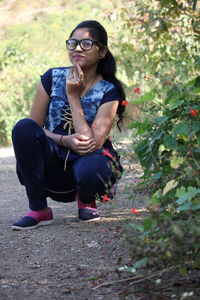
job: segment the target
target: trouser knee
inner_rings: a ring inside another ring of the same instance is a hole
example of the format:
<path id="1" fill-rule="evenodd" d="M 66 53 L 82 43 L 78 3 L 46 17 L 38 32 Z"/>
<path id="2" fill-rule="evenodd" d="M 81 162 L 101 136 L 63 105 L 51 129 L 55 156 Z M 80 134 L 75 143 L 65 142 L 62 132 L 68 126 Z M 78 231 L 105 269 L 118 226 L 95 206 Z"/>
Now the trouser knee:
<path id="1" fill-rule="evenodd" d="M 21 140 L 29 138 L 34 134 L 35 130 L 36 129 L 41 127 L 36 123 L 36 122 L 31 119 L 26 118 L 18 121 L 13 128 L 12 133 L 12 137 L 15 142 L 15 139 L 19 139 Z"/>
<path id="2" fill-rule="evenodd" d="M 37 130 L 39 129 L 41 130 L 40 126 L 34 121 L 30 119 L 26 118 L 18 121 L 13 128 L 12 133 L 13 146 L 14 145 L 19 143 L 23 145 L 27 144 L 29 141 L 32 142 L 33 142 L 33 138 L 36 134 Z"/>
<path id="3" fill-rule="evenodd" d="M 91 159 L 88 158 L 82 159 L 86 161 L 85 162 L 84 164 L 80 162 L 80 165 L 78 162 L 78 168 L 75 168 L 75 176 L 77 184 L 77 188 L 79 195 L 81 201 L 88 203 L 95 199 L 94 198 L 96 194 L 103 195 L 106 191 L 107 188 L 110 184 L 110 179 L 112 175 L 112 172 L 106 158 L 102 156 L 102 157 L 98 155 L 97 157 L 96 155 L 94 160 L 91 156 Z"/>

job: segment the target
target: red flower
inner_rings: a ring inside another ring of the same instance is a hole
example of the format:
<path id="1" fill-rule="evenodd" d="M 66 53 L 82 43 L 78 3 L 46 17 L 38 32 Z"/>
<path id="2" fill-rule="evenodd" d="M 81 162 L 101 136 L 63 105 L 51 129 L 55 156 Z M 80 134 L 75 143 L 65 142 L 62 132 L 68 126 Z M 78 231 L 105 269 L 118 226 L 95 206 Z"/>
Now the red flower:
<path id="1" fill-rule="evenodd" d="M 140 88 L 136 88 L 135 87 L 134 92 L 140 94 Z"/>
<path id="2" fill-rule="evenodd" d="M 135 157 L 135 155 L 134 154 L 130 154 L 130 156 L 133 160 Z"/>
<path id="3" fill-rule="evenodd" d="M 200 172 L 199 170 L 195 170 L 194 175 L 195 176 L 197 176 Z"/>
<path id="4" fill-rule="evenodd" d="M 101 200 L 102 202 L 106 202 L 110 200 L 110 199 L 107 194 L 104 194 L 103 198 Z"/>
<path id="5" fill-rule="evenodd" d="M 153 80 L 153 79 L 145 75 L 144 74 L 144 79 L 146 79 Z"/>
<path id="6" fill-rule="evenodd" d="M 195 109 L 191 109 L 190 107 L 189 112 L 190 110 L 190 115 L 195 116 L 199 115 L 198 114 L 198 111 Z"/>
<path id="7" fill-rule="evenodd" d="M 109 243 L 109 240 L 104 240 L 104 243 Z"/>
<path id="8" fill-rule="evenodd" d="M 142 214 L 135 209 L 137 208 L 132 208 L 131 213 L 133 213 L 137 215 L 141 215 Z"/>
<path id="9" fill-rule="evenodd" d="M 122 106 L 126 106 L 128 103 L 128 101 L 126 100 L 122 100 L 121 104 Z"/>
<path id="10" fill-rule="evenodd" d="M 114 156 L 110 153 L 109 149 L 105 149 L 102 151 L 102 155 L 109 157 L 112 159 L 114 159 Z"/>
<path id="11" fill-rule="evenodd" d="M 167 88 L 169 85 L 169 81 L 167 79 L 164 84 Z"/>

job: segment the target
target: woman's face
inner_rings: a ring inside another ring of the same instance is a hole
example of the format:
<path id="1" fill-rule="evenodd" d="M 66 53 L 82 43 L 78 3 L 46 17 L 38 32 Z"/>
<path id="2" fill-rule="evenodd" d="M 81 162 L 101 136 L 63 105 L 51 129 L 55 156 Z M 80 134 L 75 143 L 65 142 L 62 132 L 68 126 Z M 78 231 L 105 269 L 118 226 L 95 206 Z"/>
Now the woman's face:
<path id="1" fill-rule="evenodd" d="M 79 44 L 78 44 L 74 50 L 68 50 L 70 60 L 73 65 L 79 64 L 79 65 L 83 70 L 85 69 L 96 68 L 99 60 L 103 52 L 99 47 L 97 44 L 93 44 L 92 48 L 89 50 L 82 50 Z M 70 38 L 71 39 L 81 40 L 84 39 L 89 39 L 94 40 L 90 34 L 88 28 L 81 28 L 76 30 Z"/>

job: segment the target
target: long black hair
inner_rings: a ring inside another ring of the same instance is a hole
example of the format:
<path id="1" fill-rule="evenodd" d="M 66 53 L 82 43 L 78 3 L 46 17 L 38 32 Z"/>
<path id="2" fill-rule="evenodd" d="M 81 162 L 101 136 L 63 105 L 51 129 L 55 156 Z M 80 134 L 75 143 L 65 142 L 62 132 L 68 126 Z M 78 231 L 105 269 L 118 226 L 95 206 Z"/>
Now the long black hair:
<path id="1" fill-rule="evenodd" d="M 125 110 L 125 106 L 122 105 L 122 101 L 126 99 L 126 97 L 122 84 L 116 77 L 116 69 L 117 71 L 116 63 L 115 59 L 109 49 L 108 49 L 107 53 L 104 58 L 100 59 L 98 63 L 97 69 L 97 73 L 101 74 L 103 78 L 104 79 L 114 84 L 118 89 L 121 98 L 119 104 L 117 112 L 118 117 L 117 126 L 121 132 L 120 126 L 120 122 L 121 124 L 123 119 L 123 114 Z M 77 25 L 70 35 L 70 39 L 76 29 L 84 28 L 88 28 L 89 31 L 93 39 L 97 41 L 107 48 L 108 44 L 108 36 L 106 31 L 104 27 L 98 22 L 94 20 L 87 20 L 89 21 L 84 21 Z"/>

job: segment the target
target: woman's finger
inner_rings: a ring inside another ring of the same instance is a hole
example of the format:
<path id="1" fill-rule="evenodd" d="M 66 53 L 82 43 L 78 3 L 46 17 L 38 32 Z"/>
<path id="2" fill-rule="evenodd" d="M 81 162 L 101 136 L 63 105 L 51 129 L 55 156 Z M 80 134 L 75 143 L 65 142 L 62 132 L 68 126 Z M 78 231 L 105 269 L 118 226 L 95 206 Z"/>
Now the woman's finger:
<path id="1" fill-rule="evenodd" d="M 89 150 L 95 148 L 96 144 L 94 142 L 93 144 L 85 145 L 81 145 L 77 146 L 77 149 L 82 150 Z"/>
<path id="2" fill-rule="evenodd" d="M 79 75 L 76 64 L 73 68 L 73 73 L 74 79 L 76 83 L 79 83 Z"/>
<path id="3" fill-rule="evenodd" d="M 66 81 L 68 82 L 72 80 L 73 76 L 72 72 L 72 68 L 70 68 L 69 73 L 67 77 L 67 80 Z"/>
<path id="4" fill-rule="evenodd" d="M 76 65 L 77 69 L 78 75 L 80 81 L 83 82 L 84 80 L 84 74 L 80 66 L 78 64 Z"/>
<path id="5" fill-rule="evenodd" d="M 88 140 L 79 140 L 78 143 L 80 145 L 84 145 L 82 146 L 86 145 L 85 146 L 92 144 L 91 145 L 95 143 L 95 140 L 94 139 L 90 139 Z"/>
<path id="6" fill-rule="evenodd" d="M 89 150 L 80 150 L 76 152 L 81 155 L 85 155 L 89 154 L 93 152 L 93 149 Z"/>

